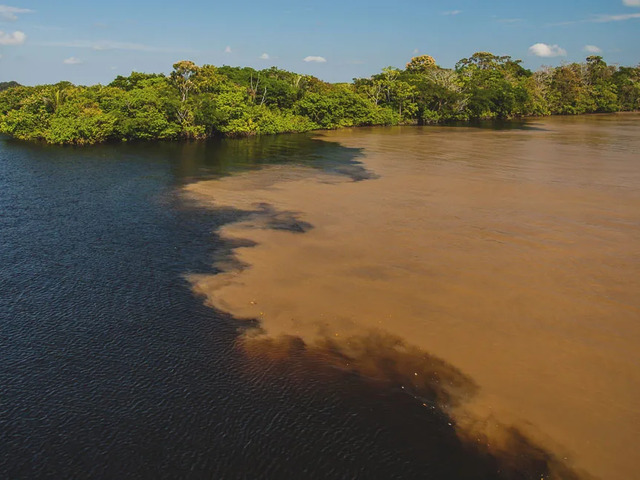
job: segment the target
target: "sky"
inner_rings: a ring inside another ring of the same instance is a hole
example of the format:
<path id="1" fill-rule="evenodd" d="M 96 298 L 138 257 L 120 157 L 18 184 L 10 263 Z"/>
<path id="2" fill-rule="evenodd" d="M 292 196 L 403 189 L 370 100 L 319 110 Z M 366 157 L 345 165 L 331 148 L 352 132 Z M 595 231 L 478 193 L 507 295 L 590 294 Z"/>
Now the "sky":
<path id="1" fill-rule="evenodd" d="M 386 66 L 403 67 L 412 56 L 429 53 L 442 67 L 453 67 L 458 60 L 481 50 L 521 59 L 529 69 L 582 60 L 589 55 L 598 54 L 611 64 L 634 65 L 640 64 L 640 0 L 462 0 L 452 1 L 430 0 L 246 0 L 239 2 L 212 0 L 185 0 L 170 2 L 143 0 L 5 0 L 11 3 L 0 3 L 0 81 L 14 80 L 29 85 L 68 80 L 78 84 L 109 83 L 116 75 L 127 75 L 132 71 L 169 73 L 173 63 L 185 59 L 201 64 L 265 67 L 274 66 L 336 82 L 371 76 Z"/>

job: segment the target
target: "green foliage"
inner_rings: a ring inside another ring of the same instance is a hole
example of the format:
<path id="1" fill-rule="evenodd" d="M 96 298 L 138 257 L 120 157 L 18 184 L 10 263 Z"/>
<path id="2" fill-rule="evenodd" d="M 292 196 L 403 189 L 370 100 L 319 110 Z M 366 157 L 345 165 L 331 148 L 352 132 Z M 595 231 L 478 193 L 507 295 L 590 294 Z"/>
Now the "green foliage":
<path id="1" fill-rule="evenodd" d="M 36 140 L 43 139 L 49 127 L 50 119 L 50 111 L 43 95 L 44 89 L 40 88 L 16 87 L 18 88 L 8 90 L 2 93 L 2 101 L 0 101 L 0 105 L 5 104 L 3 108 L 6 112 L 2 117 L 0 124 L 0 128 L 2 132 L 7 133 L 19 139 L 28 140 Z"/>
<path id="2" fill-rule="evenodd" d="M 18 87 L 12 87 L 0 93 L 0 115 L 5 115 L 12 110 L 21 108 L 23 101 L 34 93 L 35 89 L 31 87 L 16 86 Z"/>
<path id="3" fill-rule="evenodd" d="M 267 134 L 288 133 L 309 131 L 317 128 L 312 121 L 306 117 L 294 114 L 288 111 L 283 111 L 275 109 L 271 109 L 265 106 L 255 107 L 253 114 L 257 125 L 256 134 Z"/>
<path id="4" fill-rule="evenodd" d="M 559 67 L 554 71 L 551 77 L 550 89 L 548 95 L 548 99 L 552 113 L 573 115 L 587 112 L 589 99 L 586 86 L 582 81 L 580 65 L 572 64 Z"/>
<path id="5" fill-rule="evenodd" d="M 128 91 L 138 88 L 142 84 L 148 80 L 158 78 L 164 78 L 164 75 L 160 74 L 151 74 L 136 72 L 132 72 L 129 77 L 125 77 L 120 75 L 115 78 L 108 86 L 113 87 Z"/>
<path id="6" fill-rule="evenodd" d="M 428 55 L 420 55 L 422 56 L 413 57 L 410 62 L 406 66 L 406 71 L 410 73 L 419 74 L 427 74 L 431 70 L 438 67 L 437 66 L 434 58 Z"/>
<path id="7" fill-rule="evenodd" d="M 20 84 L 14 81 L 11 81 L 7 82 L 0 82 L 0 91 L 2 91 L 6 90 L 10 88 L 18 87 L 21 85 Z"/>
<path id="8" fill-rule="evenodd" d="M 63 144 L 84 145 L 104 142 L 111 137 L 116 121 L 115 116 L 102 111 L 97 104 L 80 100 L 76 102 L 68 102 L 63 106 L 51 117 L 50 126 L 44 137 L 47 142 L 55 144 Z"/>
<path id="9" fill-rule="evenodd" d="M 363 96 L 358 94 L 352 85 L 338 85 L 324 93 L 308 92 L 296 103 L 295 112 L 302 116 L 309 118 L 312 122 L 320 128 L 332 129 L 346 127 L 392 123 L 397 123 L 391 116 L 383 112 L 381 108 L 369 101 Z"/>
<path id="10" fill-rule="evenodd" d="M 633 68 L 625 67 L 621 67 L 612 75 L 612 81 L 616 86 L 619 105 L 621 110 L 626 111 L 640 110 L 640 66 Z"/>
<path id="11" fill-rule="evenodd" d="M 640 67 L 611 67 L 599 56 L 588 57 L 585 62 L 542 69 L 534 73 L 522 67 L 520 61 L 486 52 L 479 52 L 458 62 L 454 69 L 440 68 L 432 57 L 425 55 L 412 58 L 404 70 L 388 67 L 369 78 L 354 79 L 353 83 L 329 84 L 309 75 L 301 75 L 273 67 L 263 70 L 235 67 L 198 66 L 189 61 L 176 62 L 170 75 L 133 72 L 128 76 L 119 76 L 107 86 L 80 87 L 67 82 L 33 87 L 20 86 L 15 82 L 0 83 L 0 131 L 21 139 L 60 144 L 85 145 L 103 142 L 166 139 L 200 139 L 215 136 L 250 136 L 369 125 L 426 124 L 489 118 L 508 118 L 524 116 L 640 110 Z"/>

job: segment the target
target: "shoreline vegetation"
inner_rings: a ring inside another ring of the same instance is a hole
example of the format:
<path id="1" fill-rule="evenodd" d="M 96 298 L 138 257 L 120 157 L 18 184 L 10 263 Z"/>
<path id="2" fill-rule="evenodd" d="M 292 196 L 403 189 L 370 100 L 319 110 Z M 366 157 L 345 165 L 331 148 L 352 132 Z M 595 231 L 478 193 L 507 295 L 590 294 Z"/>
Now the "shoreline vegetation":
<path id="1" fill-rule="evenodd" d="M 293 73 L 273 67 L 263 70 L 244 67 L 197 65 L 190 61 L 176 62 L 170 75 L 133 72 L 127 77 L 119 76 L 108 85 L 77 86 L 69 82 L 28 87 L 12 82 L 0 83 L 0 132 L 18 139 L 65 145 L 87 145 L 108 142 L 197 139 L 291 133 L 359 126 L 414 124 L 420 125 L 492 119 L 505 119 L 538 116 L 640 111 L 640 67 L 608 66 L 601 56 L 589 56 L 585 62 L 542 68 L 536 72 L 523 68 L 519 59 L 479 52 L 458 62 L 454 69 L 440 68 L 429 55 L 413 57 L 404 69 L 388 67 L 369 78 L 354 79 L 352 83 L 327 83 L 312 76 Z"/>

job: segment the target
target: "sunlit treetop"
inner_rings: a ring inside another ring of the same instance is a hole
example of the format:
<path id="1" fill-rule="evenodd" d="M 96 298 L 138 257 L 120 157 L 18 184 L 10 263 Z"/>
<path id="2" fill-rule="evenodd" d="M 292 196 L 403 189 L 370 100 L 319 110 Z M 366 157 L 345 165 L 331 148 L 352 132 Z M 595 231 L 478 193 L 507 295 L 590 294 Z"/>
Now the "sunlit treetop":
<path id="1" fill-rule="evenodd" d="M 424 73 L 436 68 L 438 67 L 434 58 L 428 55 L 420 55 L 412 58 L 406 65 L 406 70 L 411 73 Z"/>

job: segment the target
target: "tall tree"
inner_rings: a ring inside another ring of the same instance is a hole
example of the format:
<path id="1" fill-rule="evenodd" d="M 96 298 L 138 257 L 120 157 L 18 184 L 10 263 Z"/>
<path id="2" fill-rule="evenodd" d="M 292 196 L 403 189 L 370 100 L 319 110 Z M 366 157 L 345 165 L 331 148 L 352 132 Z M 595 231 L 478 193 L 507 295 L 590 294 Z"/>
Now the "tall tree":
<path id="1" fill-rule="evenodd" d="M 195 87 L 194 78 L 198 73 L 200 69 L 193 61 L 181 61 L 173 64 L 173 70 L 170 76 L 171 81 L 181 94 L 181 100 L 183 103 L 187 101 L 189 93 Z"/>
<path id="2" fill-rule="evenodd" d="M 432 70 L 437 68 L 434 58 L 428 55 L 422 55 L 414 57 L 407 63 L 406 68 L 407 72 L 417 74 L 422 74 L 427 73 Z"/>

